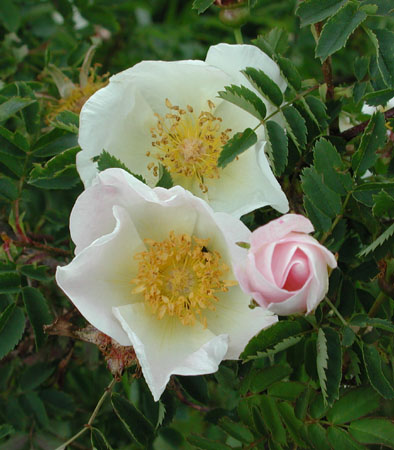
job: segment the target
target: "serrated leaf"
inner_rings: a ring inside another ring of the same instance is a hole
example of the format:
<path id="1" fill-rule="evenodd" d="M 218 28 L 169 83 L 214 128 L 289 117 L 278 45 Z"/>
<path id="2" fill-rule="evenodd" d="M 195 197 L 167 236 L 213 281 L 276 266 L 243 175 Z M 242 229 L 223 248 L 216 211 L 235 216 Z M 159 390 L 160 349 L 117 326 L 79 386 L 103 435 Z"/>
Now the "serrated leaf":
<path id="1" fill-rule="evenodd" d="M 268 146 L 267 150 L 273 170 L 276 176 L 280 176 L 286 168 L 288 157 L 288 140 L 283 128 L 278 124 L 274 121 L 267 121 L 265 124 L 265 128 L 267 133 L 268 141 Z"/>
<path id="2" fill-rule="evenodd" d="M 393 224 L 388 228 L 374 241 L 367 247 L 360 252 L 359 252 L 357 256 L 362 257 L 364 257 L 375 250 L 382 245 L 391 237 L 394 235 L 394 224 Z"/>
<path id="3" fill-rule="evenodd" d="M 370 92 L 365 95 L 364 94 L 363 100 L 369 105 L 373 106 L 386 105 L 386 103 L 394 97 L 394 89 L 390 88 L 386 88 L 388 89 L 377 90 L 379 91 Z"/>
<path id="4" fill-rule="evenodd" d="M 100 155 L 93 158 L 93 162 L 97 162 L 97 167 L 100 172 L 105 170 L 109 168 L 120 168 L 126 171 L 145 184 L 146 184 L 146 180 L 140 175 L 132 173 L 124 163 L 114 156 L 105 150 L 103 150 Z"/>
<path id="5" fill-rule="evenodd" d="M 19 195 L 18 187 L 17 185 L 17 181 L 9 177 L 2 175 L 0 175 L 0 196 L 1 196 L 8 200 L 12 201 L 17 199 Z"/>
<path id="6" fill-rule="evenodd" d="M 361 184 L 356 187 L 353 193 L 353 197 L 358 201 L 369 207 L 373 207 L 374 203 L 374 198 L 373 200 L 374 195 L 378 195 L 382 190 L 386 191 L 390 195 L 394 196 L 394 182 L 366 182 L 368 183 Z"/>
<path id="7" fill-rule="evenodd" d="M 43 165 L 35 163 L 32 171 L 31 171 L 28 183 L 34 186 L 44 189 L 70 189 L 80 182 L 79 176 L 76 170 L 75 158 L 76 154 L 79 150 L 79 147 L 75 147 L 67 150 L 53 157 Z"/>
<path id="8" fill-rule="evenodd" d="M 15 307 L 11 303 L 7 308 L 0 316 L 1 331 L 0 332 L 0 360 L 13 349 L 17 345 L 21 338 L 23 334 L 25 326 L 25 317 L 20 307 Z M 8 308 L 12 309 L 11 314 L 8 309 Z"/>
<path id="9" fill-rule="evenodd" d="M 327 18 L 335 14 L 346 1 L 347 0 L 326 0 L 322 2 L 321 0 L 308 0 L 299 4 L 296 13 L 301 19 L 301 27 L 302 27 L 318 22 L 322 21 Z"/>
<path id="10" fill-rule="evenodd" d="M 377 150 L 384 145 L 386 138 L 385 118 L 383 114 L 377 111 L 370 120 L 362 136 L 359 148 L 354 155 L 352 161 L 352 167 L 356 174 L 359 176 L 363 175 L 367 169 L 374 165 L 374 164 L 378 158 Z"/>
<path id="11" fill-rule="evenodd" d="M 256 69 L 252 67 L 248 67 L 241 71 L 248 80 L 259 93 L 270 101 L 275 105 L 279 107 L 283 101 L 283 95 L 278 85 L 267 75 L 261 70 Z"/>
<path id="12" fill-rule="evenodd" d="M 360 24 L 366 19 L 367 15 L 364 11 L 358 9 L 358 6 L 354 3 L 349 2 L 344 6 L 333 16 L 329 18 L 324 26 L 320 35 L 315 54 L 323 61 L 329 56 L 342 48 L 346 43 L 349 37 Z"/>
<path id="13" fill-rule="evenodd" d="M 302 184 L 302 188 L 305 194 L 315 207 L 319 208 L 323 213 L 331 219 L 337 216 L 341 211 L 341 206 L 342 206 L 339 194 L 331 190 L 323 181 L 321 175 L 317 173 L 314 167 L 309 167 L 304 169 L 301 176 Z"/>
<path id="14" fill-rule="evenodd" d="M 187 440 L 190 444 L 199 449 L 206 450 L 229 450 L 233 447 L 230 447 L 225 444 L 194 434 L 190 434 L 187 438 Z"/>
<path id="15" fill-rule="evenodd" d="M 29 98 L 33 100 L 33 102 L 25 108 L 22 109 L 22 116 L 25 123 L 25 126 L 28 133 L 33 135 L 39 131 L 40 127 L 40 122 L 39 105 L 36 99 L 33 91 L 26 83 L 22 82 L 16 82 L 17 91 L 19 96 L 25 98 Z"/>
<path id="16" fill-rule="evenodd" d="M 244 86 L 230 85 L 232 86 L 225 86 L 225 91 L 219 91 L 217 96 L 241 108 L 251 114 L 259 120 L 263 120 L 266 114 L 266 107 L 263 101 L 252 91 Z"/>
<path id="17" fill-rule="evenodd" d="M 262 354 L 275 348 L 278 344 L 303 332 L 308 329 L 304 323 L 302 324 L 298 321 L 288 321 L 284 320 L 276 323 L 270 327 L 261 331 L 258 335 L 252 338 L 247 345 L 240 357 L 244 360 L 254 359 L 259 352 Z"/>
<path id="18" fill-rule="evenodd" d="M 48 379 L 50 375 L 54 372 L 54 367 L 50 367 L 45 363 L 39 362 L 35 364 L 26 368 L 22 375 L 20 379 L 20 388 L 25 391 L 32 390 L 41 385 L 44 381 Z"/>
<path id="19" fill-rule="evenodd" d="M 218 424 L 220 428 L 222 428 L 225 432 L 239 441 L 243 443 L 249 444 L 253 442 L 254 437 L 250 430 L 242 424 L 235 422 L 231 420 L 227 417 L 223 417 L 223 418 L 219 420 Z"/>
<path id="20" fill-rule="evenodd" d="M 218 167 L 224 168 L 231 162 L 239 155 L 252 146 L 257 142 L 257 136 L 253 130 L 248 128 L 242 132 L 236 133 L 223 147 L 218 160 Z"/>
<path id="21" fill-rule="evenodd" d="M 384 319 L 380 318 L 370 317 L 365 314 L 358 314 L 351 318 L 350 323 L 351 325 L 361 327 L 368 327 L 366 326 L 374 327 L 393 333 L 394 333 L 394 325 L 391 321 Z"/>
<path id="22" fill-rule="evenodd" d="M 319 423 L 313 423 L 308 426 L 307 431 L 308 436 L 311 443 L 313 443 L 314 449 L 319 450 L 331 450 L 331 446 L 327 443 L 326 429 L 322 427 Z"/>
<path id="23" fill-rule="evenodd" d="M 389 380 L 385 376 L 382 370 L 382 362 L 379 354 L 377 350 L 374 346 L 370 345 L 362 344 L 362 350 L 364 362 L 369 381 L 374 389 L 383 397 L 387 399 L 394 399 L 394 389 Z"/>
<path id="24" fill-rule="evenodd" d="M 378 66 L 381 74 L 384 80 L 387 85 L 392 87 L 394 84 L 394 57 L 393 53 L 394 41 L 394 32 L 387 29 L 375 29 L 374 31 L 377 41 L 378 45 L 376 49 L 377 51 L 377 56 Z"/>
<path id="25" fill-rule="evenodd" d="M 381 190 L 378 195 L 373 196 L 374 203 L 373 210 L 373 215 L 378 218 L 385 216 L 390 218 L 394 218 L 394 197 L 385 191 Z"/>
<path id="26" fill-rule="evenodd" d="M 111 397 L 111 402 L 115 412 L 129 433 L 139 444 L 145 446 L 146 449 L 154 437 L 154 429 L 152 425 L 149 421 L 133 404 L 117 393 L 113 393 Z"/>
<path id="27" fill-rule="evenodd" d="M 49 279 L 50 277 L 47 272 L 48 268 L 48 267 L 43 265 L 27 264 L 29 265 L 24 265 L 20 267 L 20 273 L 32 279 L 38 280 L 41 281 L 45 281 Z"/>
<path id="28" fill-rule="evenodd" d="M 0 293 L 14 293 L 19 292 L 20 288 L 20 278 L 19 274 L 13 271 L 3 271 L 1 272 L 0 273 Z"/>
<path id="29" fill-rule="evenodd" d="M 256 39 L 252 40 L 253 44 L 260 48 L 262 50 L 269 56 L 273 59 L 276 55 L 285 53 L 288 46 L 288 33 L 284 29 L 276 27 L 272 29 L 264 35 L 259 35 Z"/>
<path id="30" fill-rule="evenodd" d="M 17 147 L 24 152 L 27 152 L 29 149 L 29 143 L 24 135 L 22 135 L 18 130 L 14 133 L 13 133 L 7 129 L 1 126 L 0 127 L 0 135 L 13 145 Z"/>
<path id="31" fill-rule="evenodd" d="M 292 371 L 291 367 L 289 365 L 282 364 L 278 365 L 274 365 L 257 371 L 255 375 L 251 379 L 249 385 L 249 390 L 254 393 L 258 393 L 263 391 L 274 383 L 283 379 L 290 375 Z"/>
<path id="32" fill-rule="evenodd" d="M 194 0 L 193 2 L 192 9 L 196 9 L 198 14 L 201 14 L 207 10 L 214 2 L 214 0 Z"/>
<path id="33" fill-rule="evenodd" d="M 328 231 L 330 228 L 332 222 L 329 216 L 322 211 L 312 203 L 312 202 L 308 197 L 304 196 L 303 204 L 308 217 L 311 221 L 316 231 Z"/>
<path id="34" fill-rule="evenodd" d="M 329 427 L 327 430 L 327 434 L 328 440 L 334 449 L 358 450 L 366 450 L 366 448 L 352 439 L 350 435 L 345 431 L 340 428 L 336 427 Z"/>
<path id="35" fill-rule="evenodd" d="M 51 125 L 56 128 L 61 129 L 70 133 L 78 134 L 79 128 L 79 115 L 67 110 L 61 112 L 52 120 Z"/>
<path id="36" fill-rule="evenodd" d="M 326 108 L 325 104 L 315 97 L 310 95 L 306 97 L 301 100 L 305 107 L 307 112 L 318 127 L 320 129 L 325 129 L 328 125 L 327 119 Z"/>
<path id="37" fill-rule="evenodd" d="M 306 435 L 305 426 L 295 415 L 293 406 L 286 402 L 281 402 L 283 403 L 278 403 L 278 408 L 280 412 L 282 418 L 290 435 L 294 442 L 302 448 L 305 448 L 305 437 Z"/>
<path id="38" fill-rule="evenodd" d="M 292 61 L 288 59 L 281 56 L 277 55 L 275 59 L 279 66 L 281 72 L 283 76 L 287 81 L 288 83 L 295 91 L 299 91 L 301 88 L 302 80 L 300 75 L 296 67 L 292 62 Z"/>
<path id="39" fill-rule="evenodd" d="M 286 432 L 282 423 L 280 414 L 277 405 L 276 401 L 269 396 L 263 396 L 259 397 L 259 407 L 261 415 L 266 427 L 272 435 L 275 442 L 282 444 L 286 444 Z"/>
<path id="40" fill-rule="evenodd" d="M 324 139 L 320 139 L 316 144 L 314 148 L 314 166 L 317 172 L 323 176 L 324 183 L 332 190 L 341 195 L 345 195 L 353 186 L 352 178 L 349 173 L 345 172 L 346 169 L 338 152 L 334 146 L 328 141 Z"/>
<path id="41" fill-rule="evenodd" d="M 317 342 L 317 371 L 324 401 L 330 405 L 339 397 L 339 387 L 342 375 L 342 354 L 339 336 L 335 330 L 329 327 L 319 328 Z"/>
<path id="42" fill-rule="evenodd" d="M 382 418 L 366 418 L 350 423 L 349 430 L 350 434 L 358 441 L 364 444 L 381 444 L 394 449 L 394 424 L 389 420 Z"/>
<path id="43" fill-rule="evenodd" d="M 91 440 L 92 448 L 96 450 L 112 450 L 112 448 L 101 431 L 95 427 L 91 427 Z"/>
<path id="44" fill-rule="evenodd" d="M 26 409 L 32 413 L 40 424 L 45 428 L 49 426 L 49 420 L 45 406 L 43 402 L 39 396 L 37 392 L 32 391 L 28 392 L 22 396 L 22 401 Z"/>
<path id="45" fill-rule="evenodd" d="M 306 138 L 307 134 L 307 130 L 305 120 L 296 108 L 290 106 L 283 109 L 282 112 L 285 118 L 286 124 L 286 129 L 294 143 L 298 148 L 306 146 L 307 140 Z"/>
<path id="46" fill-rule="evenodd" d="M 156 185 L 156 187 L 160 187 L 168 189 L 172 187 L 173 187 L 173 181 L 170 173 L 163 165 L 159 165 L 159 179 Z"/>
<path id="47" fill-rule="evenodd" d="M 34 331 L 36 347 L 39 349 L 45 341 L 46 337 L 43 330 L 43 326 L 52 323 L 52 318 L 46 300 L 38 289 L 30 287 L 24 287 L 22 290 L 24 304 L 30 321 Z"/>
<path id="48" fill-rule="evenodd" d="M 30 98 L 13 97 L 0 104 L 0 123 L 5 121 L 18 112 L 31 105 L 37 101 Z"/>
<path id="49" fill-rule="evenodd" d="M 291 401 L 295 401 L 305 389 L 305 385 L 303 383 L 295 381 L 279 381 L 270 386 L 268 390 L 268 395 L 274 397 L 282 399 Z"/>
<path id="50" fill-rule="evenodd" d="M 367 386 L 349 390 L 339 399 L 327 413 L 327 419 L 335 425 L 340 425 L 355 420 L 372 412 L 378 408 L 380 403 L 379 396 L 371 387 Z"/>

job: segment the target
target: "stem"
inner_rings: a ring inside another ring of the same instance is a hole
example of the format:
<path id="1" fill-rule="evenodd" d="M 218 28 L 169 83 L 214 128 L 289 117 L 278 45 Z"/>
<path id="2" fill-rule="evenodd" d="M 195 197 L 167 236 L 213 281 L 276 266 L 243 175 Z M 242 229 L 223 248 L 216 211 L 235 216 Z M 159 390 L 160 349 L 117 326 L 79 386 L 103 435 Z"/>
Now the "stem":
<path id="1" fill-rule="evenodd" d="M 104 401 L 108 395 L 110 393 L 116 382 L 116 378 L 113 378 L 110 383 L 105 390 L 103 394 L 99 400 L 95 408 L 86 425 L 77 433 L 67 441 L 56 449 L 57 450 L 65 450 L 67 446 L 79 437 L 86 431 L 90 428 L 98 413 Z"/>
<path id="2" fill-rule="evenodd" d="M 235 40 L 237 44 L 242 44 L 244 43 L 242 34 L 241 29 L 242 28 L 235 28 L 234 30 L 234 34 Z"/>
<path id="3" fill-rule="evenodd" d="M 47 245 L 40 242 L 34 241 L 26 237 L 24 238 L 21 237 L 21 240 L 14 240 L 8 237 L 6 233 L 1 233 L 0 236 L 5 243 L 9 243 L 14 245 L 18 247 L 30 248 L 42 250 L 42 251 L 47 253 L 51 253 L 63 256 L 71 256 L 71 252 L 67 250 Z"/>
<path id="4" fill-rule="evenodd" d="M 349 191 L 347 195 L 342 206 L 342 211 L 334 220 L 329 230 L 324 234 L 320 240 L 320 243 L 323 244 L 331 234 L 334 229 L 338 223 L 342 218 L 344 214 L 345 209 L 352 193 L 352 191 Z"/>
<path id="5" fill-rule="evenodd" d="M 337 309 L 334 304 L 330 301 L 328 297 L 326 295 L 325 299 L 326 301 L 337 316 L 345 326 L 348 326 L 348 323 L 346 321 Z"/>
<path id="6" fill-rule="evenodd" d="M 367 315 L 370 317 L 374 317 L 377 312 L 384 301 L 388 298 L 386 294 L 384 292 L 380 292 Z"/>
<path id="7" fill-rule="evenodd" d="M 348 141 L 352 140 L 355 137 L 362 133 L 368 124 L 370 120 L 371 119 L 369 119 L 339 134 L 341 135 L 339 136 Z M 394 108 L 390 109 L 384 113 L 384 116 L 386 120 L 390 118 L 394 117 Z"/>

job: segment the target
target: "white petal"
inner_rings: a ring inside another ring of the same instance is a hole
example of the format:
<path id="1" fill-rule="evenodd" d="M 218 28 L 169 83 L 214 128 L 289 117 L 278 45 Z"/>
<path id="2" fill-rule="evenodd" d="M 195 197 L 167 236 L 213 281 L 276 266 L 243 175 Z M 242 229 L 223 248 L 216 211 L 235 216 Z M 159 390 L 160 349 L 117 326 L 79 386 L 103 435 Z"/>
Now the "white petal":
<path id="1" fill-rule="evenodd" d="M 288 211 L 289 208 L 287 199 L 271 170 L 263 150 L 265 143 L 261 143 L 256 150 L 253 148 L 247 150 L 240 155 L 239 159 L 232 162 L 221 171 L 219 179 L 211 180 L 207 180 L 206 184 L 208 188 L 208 200 L 214 210 L 226 212 L 235 216 L 239 217 L 258 208 L 270 205 L 282 213 Z"/>
<path id="2" fill-rule="evenodd" d="M 131 293 L 132 289 L 130 280 L 136 276 L 139 264 L 132 258 L 134 254 L 145 250 L 145 247 L 127 213 L 122 207 L 114 207 L 113 212 L 115 220 L 115 229 L 109 234 L 102 236 L 80 252 L 67 266 L 57 268 L 56 281 L 65 293 L 89 322 L 102 332 L 112 337 L 122 345 L 130 345 L 130 341 L 118 322 L 112 315 L 112 307 L 127 304 L 141 299 Z"/>
<path id="3" fill-rule="evenodd" d="M 183 326 L 177 318 L 165 317 L 160 321 L 148 311 L 143 303 L 112 308 L 113 312 L 127 334 L 134 347 L 146 381 L 153 395 L 155 402 L 159 399 L 172 374 L 185 375 L 199 375 L 215 372 L 227 351 L 228 336 L 224 335 L 216 336 L 199 324 L 192 326 Z"/>
<path id="4" fill-rule="evenodd" d="M 277 322 L 278 318 L 266 309 L 261 307 L 257 307 L 253 309 L 249 308 L 250 297 L 242 292 L 238 285 L 229 289 L 228 293 L 223 293 L 217 294 L 220 300 L 215 305 L 215 311 L 207 311 L 205 315 L 207 319 L 207 327 L 215 334 L 227 333 L 229 336 L 229 346 L 225 359 L 237 359 L 251 338 L 263 329 L 268 327 Z"/>

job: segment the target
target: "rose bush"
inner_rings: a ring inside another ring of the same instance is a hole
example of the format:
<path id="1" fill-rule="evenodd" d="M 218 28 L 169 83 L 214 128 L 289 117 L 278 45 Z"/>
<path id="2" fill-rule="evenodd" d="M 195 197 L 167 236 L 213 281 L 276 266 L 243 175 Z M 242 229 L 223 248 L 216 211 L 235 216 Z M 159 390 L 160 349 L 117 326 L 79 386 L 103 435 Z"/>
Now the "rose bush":
<path id="1" fill-rule="evenodd" d="M 79 196 L 71 213 L 70 224 L 71 236 L 76 246 L 74 259 L 66 266 L 57 268 L 56 281 L 86 319 L 97 328 L 123 345 L 133 345 L 147 383 L 155 400 L 158 400 L 172 374 L 195 375 L 215 372 L 221 359 L 236 359 L 252 336 L 278 319 L 264 308 L 249 309 L 250 296 L 242 292 L 236 281 L 232 268 L 243 252 L 234 242 L 248 239 L 250 232 L 241 221 L 225 213 L 216 213 L 204 202 L 179 186 L 168 190 L 161 188 L 152 189 L 121 169 L 108 169 L 98 175 L 96 182 Z"/>
<path id="2" fill-rule="evenodd" d="M 141 175 L 146 179 L 149 186 L 154 187 L 158 180 L 160 164 L 170 172 L 174 184 L 181 186 L 209 202 L 214 210 L 228 212 L 238 217 L 257 208 L 270 205 L 284 214 L 288 209 L 288 202 L 270 168 L 264 152 L 265 143 L 262 127 L 257 130 L 259 142 L 223 169 L 217 167 L 218 157 L 223 146 L 233 134 L 256 126 L 260 121 L 239 107 L 217 97 L 218 93 L 227 85 L 242 84 L 260 96 L 266 105 L 268 115 L 275 110 L 275 106 L 262 97 L 242 74 L 240 70 L 250 66 L 262 70 L 284 91 L 287 86 L 276 63 L 258 48 L 250 45 L 236 45 L 220 44 L 210 48 L 205 61 L 191 60 L 170 62 L 156 61 L 144 61 L 112 77 L 108 85 L 94 94 L 83 107 L 80 118 L 79 143 L 82 150 L 77 156 L 77 168 L 86 188 L 90 185 L 97 173 L 96 163 L 91 160 L 105 150 L 125 164 L 133 173 Z"/>
<path id="3" fill-rule="evenodd" d="M 246 264 L 238 264 L 236 270 L 239 283 L 243 290 L 251 295 L 262 306 L 279 315 L 286 315 L 296 313 L 311 313 L 324 297 L 328 289 L 328 266 L 334 269 L 337 265 L 334 255 L 315 239 L 307 234 L 314 231 L 311 222 L 303 216 L 294 214 L 287 214 L 255 230 L 250 236 L 250 248 L 248 252 Z"/>

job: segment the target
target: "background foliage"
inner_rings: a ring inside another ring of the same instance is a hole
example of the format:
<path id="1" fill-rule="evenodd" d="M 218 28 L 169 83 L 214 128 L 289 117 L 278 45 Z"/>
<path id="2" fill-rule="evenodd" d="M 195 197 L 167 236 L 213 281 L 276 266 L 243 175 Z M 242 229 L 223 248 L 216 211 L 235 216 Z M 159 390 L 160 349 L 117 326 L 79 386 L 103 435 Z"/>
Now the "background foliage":
<path id="1" fill-rule="evenodd" d="M 394 14 L 391 0 L 362 0 L 252 1 L 241 7 L 253 9 L 242 29 L 245 42 L 252 41 L 277 61 L 289 85 L 284 98 L 262 73 L 244 73 L 279 110 L 286 132 L 267 116 L 261 105 L 244 87 L 228 87 L 218 95 L 252 112 L 266 129 L 272 166 L 288 197 L 292 211 L 308 216 L 316 228 L 316 237 L 338 256 L 339 267 L 330 276 L 330 291 L 313 316 L 282 317 L 279 323 L 250 340 L 239 362 L 224 362 L 216 374 L 198 377 L 174 377 L 161 401 L 156 404 L 134 364 L 109 391 L 104 391 L 113 378 L 103 358 L 111 361 L 111 347 L 109 343 L 96 345 L 75 339 L 75 330 L 86 324 L 53 282 L 55 267 L 70 260 L 73 250 L 68 231 L 68 219 L 73 203 L 83 188 L 75 168 L 80 99 L 67 103 L 72 89 L 82 89 L 89 75 L 91 82 L 105 83 L 104 73 L 116 73 L 144 59 L 204 59 L 208 46 L 220 42 L 234 43 L 233 29 L 218 19 L 219 9 L 209 0 L 184 1 L 92 0 L 1 0 L 0 5 L 0 227 L 3 244 L 0 250 L 0 448 L 5 449 L 55 449 L 81 430 L 85 430 L 68 448 L 127 449 L 250 449 L 394 449 L 393 331 L 394 287 L 394 206 L 393 109 L 385 111 L 385 103 L 394 96 Z M 253 142 L 253 129 L 232 139 L 223 151 L 219 164 L 224 166 Z M 277 216 L 271 208 L 265 208 L 242 217 L 251 230 Z M 101 64 L 88 74 L 85 56 L 93 42 L 97 47 L 93 62 Z M 373 116 L 362 113 L 364 103 L 377 107 Z M 57 319 L 57 325 L 50 336 L 42 328 Z M 107 392 L 100 410 L 94 411 L 102 392 Z M 117 162 L 101 158 L 102 169 Z"/>

